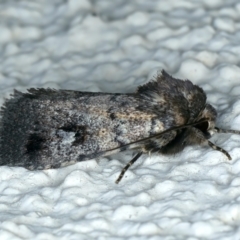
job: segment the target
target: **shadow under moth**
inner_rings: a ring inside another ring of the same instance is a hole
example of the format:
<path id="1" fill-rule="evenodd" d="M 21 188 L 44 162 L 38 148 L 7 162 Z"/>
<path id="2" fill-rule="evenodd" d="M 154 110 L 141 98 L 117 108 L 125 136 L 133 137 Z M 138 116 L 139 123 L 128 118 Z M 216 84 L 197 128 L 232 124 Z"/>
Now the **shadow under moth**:
<path id="1" fill-rule="evenodd" d="M 74 163 L 112 154 L 129 149 L 134 149 L 138 152 L 134 157 L 122 170 L 115 183 L 119 183 L 127 169 L 144 153 L 150 153 L 155 152 L 163 154 L 174 154 L 181 151 L 185 146 L 197 144 L 206 145 L 225 154 L 230 161 L 230 155 L 223 149 L 215 145 L 208 140 L 214 132 L 223 133 L 233 133 L 240 134 L 240 131 L 220 129 L 214 126 L 217 115 L 216 110 L 206 102 L 206 95 L 202 89 L 188 80 L 175 79 L 164 71 L 155 79 L 137 88 L 136 92 L 128 94 L 83 92 L 68 90 L 37 89 L 31 88 L 26 94 L 15 90 L 11 98 L 7 100 L 1 109 L 0 132 L 0 165 L 25 167 L 30 170 L 38 170 L 63 167 Z"/>

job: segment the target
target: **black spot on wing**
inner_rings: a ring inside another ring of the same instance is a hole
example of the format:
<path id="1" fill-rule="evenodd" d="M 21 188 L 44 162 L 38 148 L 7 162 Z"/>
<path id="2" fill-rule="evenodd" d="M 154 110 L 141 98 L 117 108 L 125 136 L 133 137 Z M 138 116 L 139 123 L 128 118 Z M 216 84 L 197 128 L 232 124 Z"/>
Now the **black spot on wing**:
<path id="1" fill-rule="evenodd" d="M 111 120 L 115 120 L 117 118 L 115 113 L 111 113 L 109 116 Z"/>
<path id="2" fill-rule="evenodd" d="M 77 130 L 77 125 L 71 124 L 67 124 L 62 127 L 58 129 L 60 129 L 66 132 L 76 132 Z"/>
<path id="3" fill-rule="evenodd" d="M 38 134 L 36 133 L 34 133 L 30 135 L 27 142 L 26 147 L 26 153 L 35 153 L 41 150 L 42 148 L 43 150 L 45 139 Z"/>
<path id="4" fill-rule="evenodd" d="M 74 146 L 79 145 L 84 143 L 86 134 L 86 127 L 84 126 L 78 126 L 77 130 L 75 134 L 75 141 L 71 144 Z"/>

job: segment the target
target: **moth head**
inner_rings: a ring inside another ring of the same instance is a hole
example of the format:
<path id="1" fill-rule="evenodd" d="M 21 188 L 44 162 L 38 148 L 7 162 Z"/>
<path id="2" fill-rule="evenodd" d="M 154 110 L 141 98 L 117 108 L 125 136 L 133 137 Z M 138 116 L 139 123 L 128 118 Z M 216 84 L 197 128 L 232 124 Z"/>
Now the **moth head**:
<path id="1" fill-rule="evenodd" d="M 209 104 L 206 104 L 205 108 L 204 109 L 200 115 L 198 119 L 198 121 L 200 121 L 206 119 L 206 121 L 200 123 L 195 126 L 197 128 L 202 131 L 207 138 L 210 138 L 215 132 L 215 123 L 217 115 L 217 113 L 215 109 Z"/>

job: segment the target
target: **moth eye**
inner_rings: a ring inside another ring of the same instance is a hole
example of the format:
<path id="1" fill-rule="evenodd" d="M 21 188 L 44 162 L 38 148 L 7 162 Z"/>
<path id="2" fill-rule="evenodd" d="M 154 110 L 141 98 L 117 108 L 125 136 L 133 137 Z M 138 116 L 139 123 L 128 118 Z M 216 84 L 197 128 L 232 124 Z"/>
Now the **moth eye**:
<path id="1" fill-rule="evenodd" d="M 203 122 L 199 124 L 195 125 L 195 127 L 203 132 L 206 132 L 209 128 L 210 125 L 209 122 L 205 121 L 207 122 Z"/>

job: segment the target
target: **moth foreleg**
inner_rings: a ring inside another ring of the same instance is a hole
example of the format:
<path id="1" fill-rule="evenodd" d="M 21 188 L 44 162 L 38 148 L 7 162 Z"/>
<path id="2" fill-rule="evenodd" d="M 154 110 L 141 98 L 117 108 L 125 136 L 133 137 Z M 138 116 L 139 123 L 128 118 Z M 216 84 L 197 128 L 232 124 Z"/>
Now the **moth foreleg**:
<path id="1" fill-rule="evenodd" d="M 227 151 L 222 148 L 218 146 L 217 146 L 211 142 L 209 141 L 208 140 L 208 145 L 213 149 L 221 152 L 227 156 L 230 161 L 232 159 L 230 155 Z"/>
<path id="2" fill-rule="evenodd" d="M 229 160 L 231 160 L 231 157 L 227 151 L 211 142 L 212 141 L 207 140 L 203 133 L 198 129 L 196 128 L 192 128 L 192 129 L 195 133 L 197 138 L 202 142 L 200 143 L 206 143 L 213 149 L 221 152 L 225 155 L 226 155 Z M 220 132 L 220 129 L 216 129 L 215 127 L 216 130 Z M 221 131 L 229 131 L 227 130 L 222 130 L 221 128 Z M 234 129 L 233 131 L 235 131 Z"/>
<path id="3" fill-rule="evenodd" d="M 140 152 L 136 154 L 133 158 L 122 170 L 119 176 L 115 182 L 117 184 L 120 182 L 125 173 L 132 164 L 133 166 L 133 164 L 142 154 L 142 152 Z"/>

